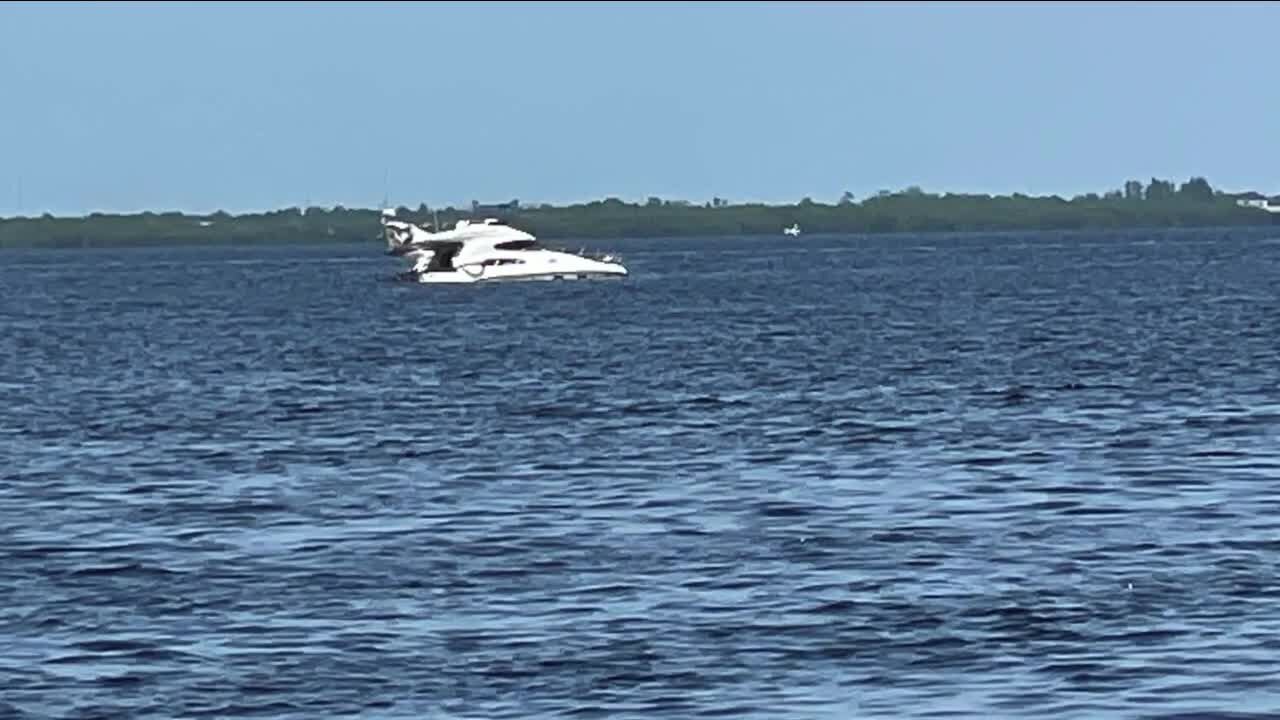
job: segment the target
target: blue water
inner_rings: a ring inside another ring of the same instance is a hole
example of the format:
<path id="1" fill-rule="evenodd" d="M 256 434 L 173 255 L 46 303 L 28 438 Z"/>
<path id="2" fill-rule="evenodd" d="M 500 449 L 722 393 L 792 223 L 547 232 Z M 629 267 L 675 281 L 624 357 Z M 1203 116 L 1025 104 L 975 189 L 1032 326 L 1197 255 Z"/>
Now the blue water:
<path id="1" fill-rule="evenodd" d="M 979 236 L 629 240 L 592 245 L 623 252 L 633 276 L 622 282 L 424 288 L 385 281 L 400 266 L 374 246 L 3 252 L 0 262 L 0 717 L 548 718 L 1163 717 L 1207 711 L 1280 712 L 1280 237 L 1259 230 Z"/>

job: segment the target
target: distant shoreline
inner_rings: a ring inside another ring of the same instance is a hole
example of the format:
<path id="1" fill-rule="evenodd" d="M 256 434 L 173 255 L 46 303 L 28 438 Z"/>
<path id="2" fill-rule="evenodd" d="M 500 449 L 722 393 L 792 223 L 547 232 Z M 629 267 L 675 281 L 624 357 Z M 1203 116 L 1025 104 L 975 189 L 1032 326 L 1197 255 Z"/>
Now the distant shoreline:
<path id="1" fill-rule="evenodd" d="M 685 236 L 782 236 L 783 229 L 794 224 L 805 234 L 848 234 L 945 233 L 1254 227 L 1280 225 L 1280 203 L 1255 193 L 1229 194 L 1212 190 L 1204 180 L 1194 178 L 1176 189 L 1172 183 L 1156 180 L 1146 187 L 1131 180 L 1123 190 L 1072 198 L 928 193 L 917 188 L 879 194 L 857 201 L 847 194 L 839 203 L 827 204 L 805 200 L 789 205 L 735 204 L 718 199 L 700 205 L 654 198 L 632 204 L 615 198 L 572 206 L 521 206 L 518 202 L 461 209 L 398 208 L 398 215 L 418 223 L 451 227 L 457 220 L 496 217 L 547 240 L 560 239 Z M 377 209 L 287 208 L 263 213 L 198 215 L 174 212 L 0 219 L 0 248 L 107 247 L 197 245 L 381 243 Z"/>

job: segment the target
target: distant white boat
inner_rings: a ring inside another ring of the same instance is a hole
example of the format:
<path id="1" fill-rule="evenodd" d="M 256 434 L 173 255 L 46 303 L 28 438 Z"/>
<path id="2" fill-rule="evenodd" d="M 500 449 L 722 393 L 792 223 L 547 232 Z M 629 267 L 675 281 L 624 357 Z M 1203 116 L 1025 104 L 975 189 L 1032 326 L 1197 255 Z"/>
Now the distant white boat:
<path id="1" fill-rule="evenodd" d="M 784 234 L 792 236 L 799 236 L 801 232 L 799 225 L 793 222 L 792 226 L 783 229 Z"/>
<path id="2" fill-rule="evenodd" d="M 413 263 L 412 268 L 403 274 L 403 278 L 422 283 L 470 283 L 487 281 L 581 279 L 627 276 L 627 269 L 612 255 L 595 256 L 538 248 L 535 236 L 492 219 L 476 223 L 460 219 L 453 229 L 434 232 L 394 218 L 394 210 L 383 210 L 381 222 L 389 254 L 403 257 Z"/>

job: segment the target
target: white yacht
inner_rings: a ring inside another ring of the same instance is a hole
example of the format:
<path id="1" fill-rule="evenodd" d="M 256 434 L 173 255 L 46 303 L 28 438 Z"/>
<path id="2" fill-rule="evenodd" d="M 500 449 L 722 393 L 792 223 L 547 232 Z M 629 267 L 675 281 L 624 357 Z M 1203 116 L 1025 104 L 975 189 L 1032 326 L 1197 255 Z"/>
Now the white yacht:
<path id="1" fill-rule="evenodd" d="M 800 228 L 798 224 L 793 222 L 791 226 L 783 229 L 783 233 L 787 235 L 794 236 L 799 236 L 801 232 Z"/>
<path id="2" fill-rule="evenodd" d="M 590 279 L 627 276 L 627 270 L 614 255 L 593 256 L 539 247 L 535 236 L 492 219 L 476 222 L 458 220 L 453 229 L 434 232 L 406 221 L 395 219 L 394 209 L 382 210 L 381 222 L 389 253 L 413 262 L 411 269 L 402 274 L 400 278 L 422 283 L 467 283 L 512 280 Z"/>

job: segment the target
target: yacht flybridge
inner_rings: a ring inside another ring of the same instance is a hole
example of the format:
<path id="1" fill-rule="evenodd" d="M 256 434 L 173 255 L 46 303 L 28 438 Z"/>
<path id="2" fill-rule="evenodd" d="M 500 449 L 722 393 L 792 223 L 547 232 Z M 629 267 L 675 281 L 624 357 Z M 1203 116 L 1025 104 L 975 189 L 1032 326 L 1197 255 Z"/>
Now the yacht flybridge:
<path id="1" fill-rule="evenodd" d="M 389 254 L 402 257 L 412 262 L 412 267 L 398 277 L 421 283 L 470 283 L 486 281 L 517 280 L 587 279 L 627 276 L 627 270 L 613 255 L 593 256 L 538 247 L 535 236 L 492 219 L 475 222 L 460 219 L 452 229 L 434 232 L 395 217 L 395 209 L 385 209 L 380 216 Z"/>

